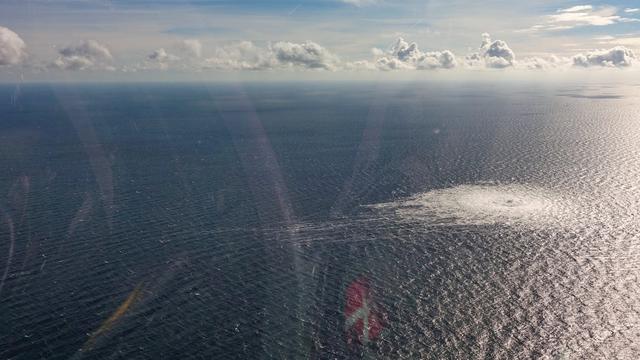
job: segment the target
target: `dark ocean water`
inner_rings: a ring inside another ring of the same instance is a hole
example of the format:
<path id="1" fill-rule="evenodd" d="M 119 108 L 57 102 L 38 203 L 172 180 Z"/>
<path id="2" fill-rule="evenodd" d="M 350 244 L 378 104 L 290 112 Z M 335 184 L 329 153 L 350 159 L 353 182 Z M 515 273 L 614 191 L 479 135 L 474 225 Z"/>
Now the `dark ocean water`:
<path id="1" fill-rule="evenodd" d="M 0 359 L 81 359 L 360 358 L 637 359 L 640 353 L 640 86 L 552 86 L 525 84 L 371 84 L 183 85 L 35 85 L 0 88 Z M 380 317 L 383 330 L 364 345 L 345 330 L 346 289 L 357 279 L 366 279 L 370 287 L 371 315 Z"/>

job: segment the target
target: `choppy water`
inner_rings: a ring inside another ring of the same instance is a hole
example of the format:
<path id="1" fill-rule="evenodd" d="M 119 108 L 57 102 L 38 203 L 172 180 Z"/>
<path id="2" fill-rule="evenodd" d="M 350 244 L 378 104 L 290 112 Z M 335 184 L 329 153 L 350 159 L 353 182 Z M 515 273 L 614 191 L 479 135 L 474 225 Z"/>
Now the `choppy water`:
<path id="1" fill-rule="evenodd" d="M 635 359 L 640 357 L 640 98 L 639 85 L 542 86 L 538 85 L 424 84 L 400 85 L 281 84 L 277 85 L 101 85 L 4 87 L 0 91 L 0 281 L 0 358 L 22 359 L 295 358 L 360 358 Z M 371 299 L 384 322 L 382 334 L 364 346 L 347 340 L 345 307 L 347 286 L 364 277 L 371 286 Z"/>

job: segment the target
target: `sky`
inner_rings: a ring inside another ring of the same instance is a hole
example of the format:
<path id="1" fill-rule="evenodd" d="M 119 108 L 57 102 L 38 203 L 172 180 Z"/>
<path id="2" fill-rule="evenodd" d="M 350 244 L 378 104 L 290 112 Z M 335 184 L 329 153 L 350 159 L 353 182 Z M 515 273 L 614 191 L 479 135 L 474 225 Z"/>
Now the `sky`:
<path id="1" fill-rule="evenodd" d="M 640 0 L 582 1 L 541 0 L 537 1 L 471 0 L 194 0 L 187 1 L 99 0 L 4 0 L 0 5 L 0 81 L 108 81 L 131 80 L 149 81 L 254 79 L 258 80 L 380 78 L 464 78 L 472 76 L 499 77 L 583 76 L 588 73 L 592 75 L 628 77 L 631 72 L 640 75 Z"/>

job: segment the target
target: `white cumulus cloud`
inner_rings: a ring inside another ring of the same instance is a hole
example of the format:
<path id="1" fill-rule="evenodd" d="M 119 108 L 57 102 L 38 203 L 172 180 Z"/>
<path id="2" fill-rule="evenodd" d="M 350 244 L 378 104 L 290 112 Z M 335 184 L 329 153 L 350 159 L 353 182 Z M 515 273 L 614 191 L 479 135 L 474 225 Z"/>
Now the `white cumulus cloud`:
<path id="1" fill-rule="evenodd" d="M 341 64 L 337 56 L 325 48 L 316 43 L 309 41 L 301 43 L 283 42 L 278 42 L 267 47 L 260 47 L 248 41 L 244 41 L 216 49 L 215 56 L 208 58 L 204 60 L 204 67 L 225 70 L 261 70 L 291 68 L 304 69 L 312 69 L 335 70 L 339 68 Z"/>
<path id="2" fill-rule="evenodd" d="M 450 69 L 456 67 L 457 63 L 455 55 L 450 50 L 424 52 L 420 50 L 416 42 L 409 43 L 402 38 L 398 38 L 393 47 L 387 52 L 375 48 L 373 51 L 375 58 L 375 67 L 381 70 L 403 70 Z"/>
<path id="3" fill-rule="evenodd" d="M 489 68 L 505 68 L 514 66 L 516 61 L 516 56 L 514 52 L 504 40 L 492 40 L 490 35 L 486 33 L 482 33 L 482 41 L 479 52 L 471 54 L 466 57 L 467 66 L 472 67 L 485 66 Z"/>
<path id="4" fill-rule="evenodd" d="M 339 62 L 337 56 L 333 54 L 323 47 L 313 42 L 308 41 L 300 44 L 288 42 L 277 42 L 271 47 L 275 57 L 280 64 L 291 66 L 299 66 L 305 68 L 316 69 L 335 70 Z"/>
<path id="5" fill-rule="evenodd" d="M 108 48 L 104 45 L 95 40 L 85 40 L 74 45 L 70 45 L 59 50 L 59 56 L 51 65 L 51 67 L 64 70 L 79 70 L 96 69 L 113 70 L 113 67 L 109 65 L 113 58 Z"/>
<path id="6" fill-rule="evenodd" d="M 579 54 L 573 57 L 573 62 L 574 66 L 583 67 L 614 67 L 619 68 L 632 66 L 632 65 L 636 58 L 636 56 L 632 50 L 623 46 L 617 46 L 610 49 L 594 50 L 583 54 Z"/>
<path id="7" fill-rule="evenodd" d="M 489 35 L 485 33 L 483 34 L 484 40 L 482 49 L 484 53 L 485 62 L 488 67 L 495 68 L 503 68 L 513 66 L 515 59 L 515 54 L 509 47 L 505 41 L 499 40 L 492 41 Z"/>
<path id="8" fill-rule="evenodd" d="M 277 66 L 277 62 L 274 58 L 272 53 L 268 50 L 257 46 L 249 41 L 243 41 L 222 47 L 216 49 L 214 56 L 204 60 L 203 68 L 208 68 L 222 70 L 266 70 Z"/>
<path id="9" fill-rule="evenodd" d="M 13 31 L 5 27 L 0 26 L 0 66 L 15 65 L 21 63 L 26 57 L 26 46 L 24 41 Z"/>

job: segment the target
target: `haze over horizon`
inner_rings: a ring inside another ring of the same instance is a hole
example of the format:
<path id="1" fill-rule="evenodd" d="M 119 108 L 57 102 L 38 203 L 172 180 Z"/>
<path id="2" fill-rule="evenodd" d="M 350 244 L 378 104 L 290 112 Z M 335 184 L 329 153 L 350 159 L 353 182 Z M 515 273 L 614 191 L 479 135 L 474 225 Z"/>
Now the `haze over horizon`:
<path id="1" fill-rule="evenodd" d="M 446 1 L 338 0 L 304 2 L 289 0 L 257 1 L 162 1 L 152 5 L 139 1 L 11 1 L 4 2 L 0 16 L 0 81 L 80 81 L 219 80 L 240 78 L 251 80 L 380 78 L 384 79 L 421 78 L 453 79 L 480 77 L 491 78 L 544 77 L 549 73 L 566 77 L 628 78 L 627 71 L 637 72 L 640 45 L 640 5 L 630 0 L 578 2 L 574 1 L 542 1 L 522 3 L 497 0 L 480 3 L 466 0 Z"/>

